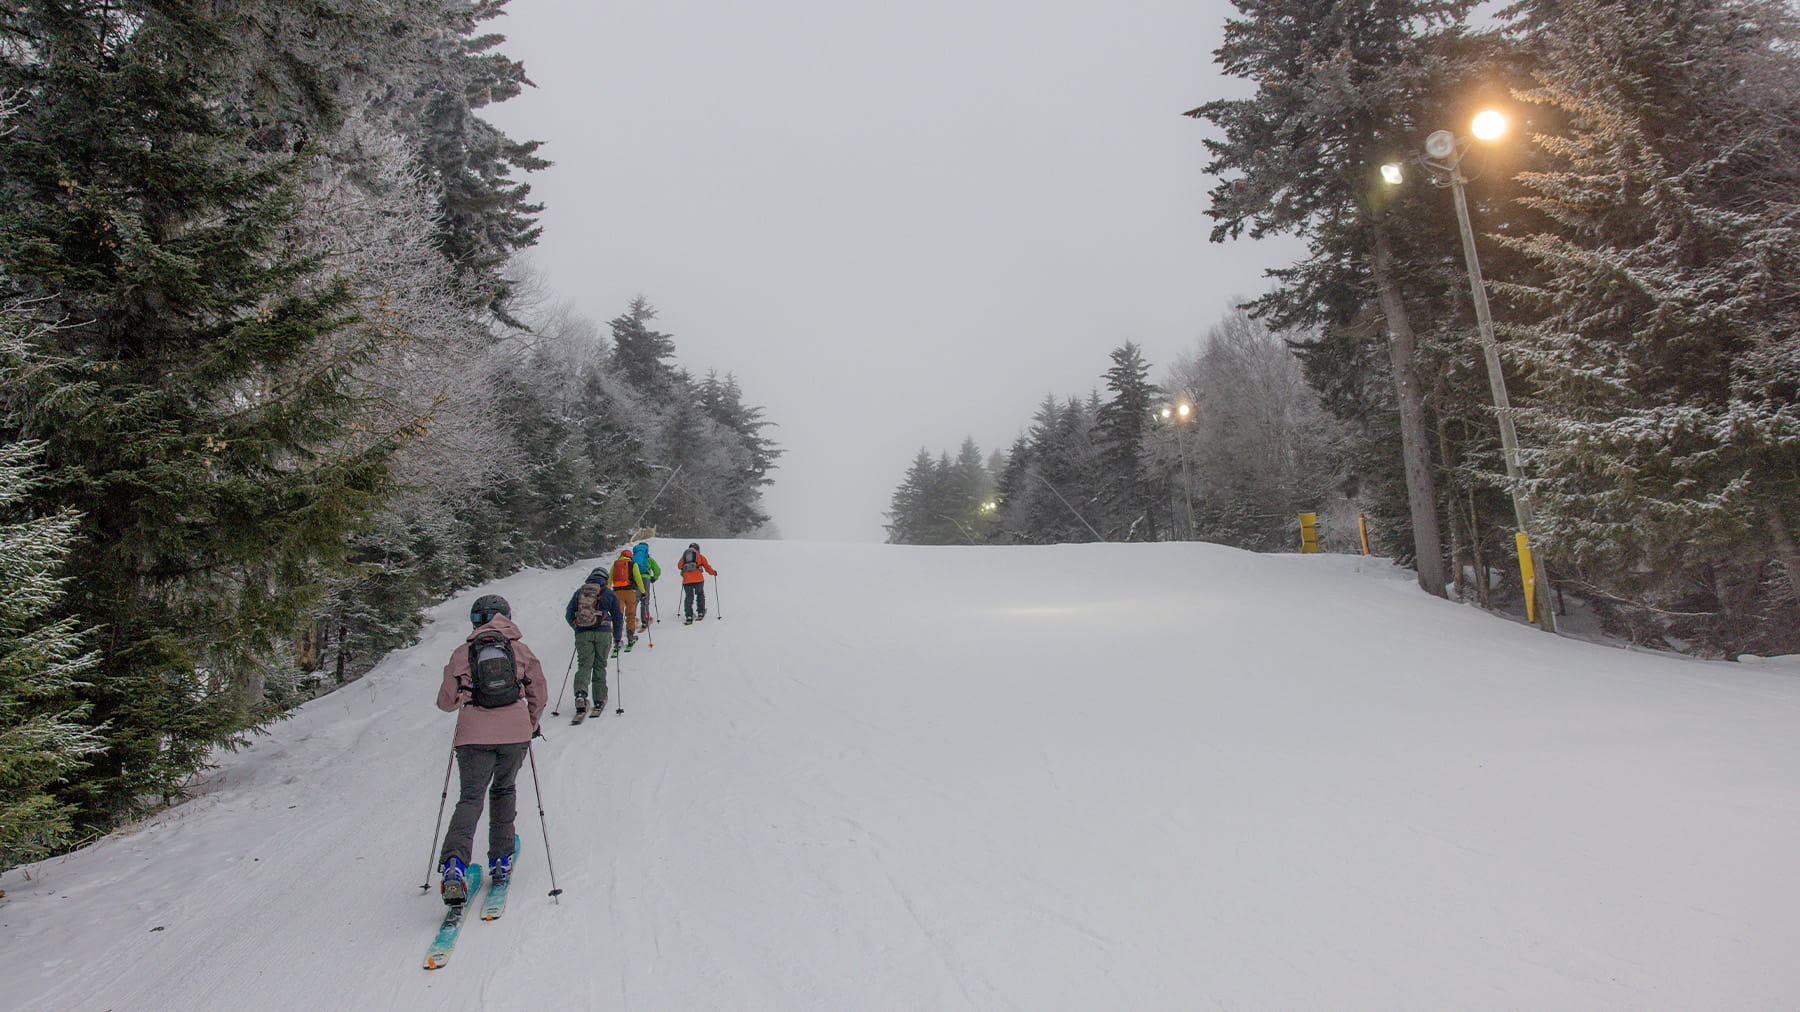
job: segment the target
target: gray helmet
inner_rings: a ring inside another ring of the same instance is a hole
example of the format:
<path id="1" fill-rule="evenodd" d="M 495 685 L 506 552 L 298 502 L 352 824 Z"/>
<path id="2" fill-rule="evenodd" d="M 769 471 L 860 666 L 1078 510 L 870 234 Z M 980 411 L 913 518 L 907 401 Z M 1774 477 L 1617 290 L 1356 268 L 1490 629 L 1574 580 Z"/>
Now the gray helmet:
<path id="1" fill-rule="evenodd" d="M 490 594 L 479 597 L 471 607 L 470 615 L 471 623 L 475 626 L 485 625 L 499 614 L 511 618 L 510 605 L 503 596 Z"/>

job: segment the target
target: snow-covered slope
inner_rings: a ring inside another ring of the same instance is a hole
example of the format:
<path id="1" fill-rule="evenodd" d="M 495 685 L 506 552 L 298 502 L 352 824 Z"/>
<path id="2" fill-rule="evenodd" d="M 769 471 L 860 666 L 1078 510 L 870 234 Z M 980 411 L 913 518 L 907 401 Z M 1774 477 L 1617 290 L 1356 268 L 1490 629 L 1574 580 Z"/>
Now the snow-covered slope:
<path id="1" fill-rule="evenodd" d="M 0 1006 L 16 1009 L 1074 1009 L 1775 1009 L 1800 1007 L 1800 679 L 1791 668 L 1682 661 L 1562 640 L 1418 593 L 1404 574 L 1365 559 L 1255 556 L 1201 544 L 985 549 L 723 542 L 706 545 L 722 574 L 714 622 L 655 626 L 656 645 L 624 656 L 623 713 L 571 728 L 550 718 L 535 751 L 562 902 L 553 904 L 535 801 L 523 783 L 521 870 L 504 920 L 467 925 L 450 967 L 419 968 L 442 904 L 422 891 L 453 719 L 431 706 L 439 674 L 476 592 L 505 593 L 527 637 L 560 679 L 571 648 L 560 610 L 586 568 L 521 574 L 444 604 L 419 647 L 392 655 L 366 680 L 314 702 L 220 766 L 201 797 L 113 839 L 0 880 Z M 672 618 L 678 593 L 666 580 L 660 606 Z M 667 565 L 680 543 L 657 543 Z"/>

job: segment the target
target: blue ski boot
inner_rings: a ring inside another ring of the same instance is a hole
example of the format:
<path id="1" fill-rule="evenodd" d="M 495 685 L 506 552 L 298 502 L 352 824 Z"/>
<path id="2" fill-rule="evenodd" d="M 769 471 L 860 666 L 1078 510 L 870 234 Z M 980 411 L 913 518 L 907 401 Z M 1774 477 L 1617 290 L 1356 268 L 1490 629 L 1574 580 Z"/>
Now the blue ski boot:
<path id="1" fill-rule="evenodd" d="M 496 885 L 505 882 L 510 878 L 510 874 L 516 854 L 511 854 L 498 858 L 490 857 L 488 863 L 489 875 L 492 883 Z"/>
<path id="2" fill-rule="evenodd" d="M 441 870 L 442 874 L 441 890 L 444 903 L 451 905 L 459 905 L 466 902 L 469 894 L 466 863 L 452 855 L 445 860 Z"/>

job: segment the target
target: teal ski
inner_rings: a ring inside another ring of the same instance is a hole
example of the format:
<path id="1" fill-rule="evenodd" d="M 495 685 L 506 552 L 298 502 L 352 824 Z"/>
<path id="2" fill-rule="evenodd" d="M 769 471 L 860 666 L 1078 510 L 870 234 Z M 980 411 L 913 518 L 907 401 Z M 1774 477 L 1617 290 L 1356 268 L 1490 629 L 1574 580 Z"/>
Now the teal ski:
<path id="1" fill-rule="evenodd" d="M 511 880 L 511 873 L 504 879 L 495 879 L 490 882 L 482 904 L 481 917 L 482 921 L 492 921 L 501 917 L 505 908 L 508 888 Z M 519 848 L 519 840 L 515 835 L 514 873 L 516 873 L 516 865 Z"/>
<path id="2" fill-rule="evenodd" d="M 466 901 L 462 903 L 449 905 L 436 935 L 425 957 L 424 969 L 436 969 L 443 967 L 448 961 L 455 945 L 465 913 L 470 904 Z M 482 869 L 477 865 L 468 867 L 469 896 L 473 896 L 481 885 Z"/>
<path id="3" fill-rule="evenodd" d="M 489 886 L 482 905 L 481 916 L 482 921 L 490 921 L 498 919 L 503 913 L 505 908 L 509 879 L 492 882 Z"/>

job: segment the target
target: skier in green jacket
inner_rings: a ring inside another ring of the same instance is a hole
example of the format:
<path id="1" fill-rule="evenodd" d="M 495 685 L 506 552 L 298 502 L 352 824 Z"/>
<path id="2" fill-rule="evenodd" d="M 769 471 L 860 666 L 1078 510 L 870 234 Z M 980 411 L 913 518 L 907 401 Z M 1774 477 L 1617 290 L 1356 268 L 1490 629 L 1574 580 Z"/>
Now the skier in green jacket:
<path id="1" fill-rule="evenodd" d="M 660 565 L 650 556 L 648 542 L 639 542 L 633 549 L 633 560 L 638 569 L 644 584 L 644 589 L 639 599 L 641 612 L 640 626 L 647 627 L 651 624 L 653 587 L 661 572 Z"/>

